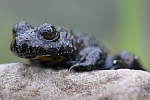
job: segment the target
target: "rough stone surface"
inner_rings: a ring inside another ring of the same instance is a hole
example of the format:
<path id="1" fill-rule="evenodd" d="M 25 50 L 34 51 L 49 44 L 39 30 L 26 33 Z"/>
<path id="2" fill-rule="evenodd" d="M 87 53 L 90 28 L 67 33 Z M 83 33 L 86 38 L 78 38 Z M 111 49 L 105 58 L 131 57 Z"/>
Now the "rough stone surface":
<path id="1" fill-rule="evenodd" d="M 55 70 L 47 69 L 43 69 L 38 67 L 32 66 L 27 65 L 19 63 L 13 63 L 9 64 L 1 64 L 0 67 L 0 100 L 150 100 L 150 73 L 148 72 L 137 70 L 122 69 L 120 70 L 103 70 L 87 72 L 67 72 L 67 70 L 53 71 Z"/>

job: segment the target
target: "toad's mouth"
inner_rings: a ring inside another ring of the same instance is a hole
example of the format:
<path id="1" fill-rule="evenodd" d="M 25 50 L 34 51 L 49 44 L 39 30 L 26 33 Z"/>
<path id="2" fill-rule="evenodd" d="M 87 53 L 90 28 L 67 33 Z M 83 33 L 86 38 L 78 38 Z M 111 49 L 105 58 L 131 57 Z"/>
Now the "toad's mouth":
<path id="1" fill-rule="evenodd" d="M 23 45 L 14 45 L 16 46 L 11 45 L 11 51 L 16 55 L 22 58 L 35 58 L 37 56 L 49 55 L 50 56 L 58 56 L 56 54 L 60 51 L 57 51 L 58 49 L 58 47 L 56 51 L 56 49 L 57 48 L 44 49 L 46 48 L 39 47 L 35 47 L 29 46 L 25 44 L 21 44 Z"/>
<path id="2" fill-rule="evenodd" d="M 38 47 L 29 46 L 29 45 L 25 43 L 20 45 L 19 45 L 14 42 L 15 43 L 12 43 L 10 47 L 12 52 L 17 56 L 23 58 L 29 58 L 29 59 L 41 57 L 45 56 L 50 57 L 66 56 L 72 55 L 73 54 L 72 50 L 73 52 L 73 49 L 69 47 L 63 48 L 65 47 L 50 48 L 44 48 L 40 46 Z"/>

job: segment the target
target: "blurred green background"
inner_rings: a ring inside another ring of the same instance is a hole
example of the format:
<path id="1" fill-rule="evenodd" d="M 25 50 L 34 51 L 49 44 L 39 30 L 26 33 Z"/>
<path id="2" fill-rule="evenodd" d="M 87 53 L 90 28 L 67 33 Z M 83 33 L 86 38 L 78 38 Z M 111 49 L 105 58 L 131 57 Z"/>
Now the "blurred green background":
<path id="1" fill-rule="evenodd" d="M 113 54 L 115 54 L 122 50 L 127 50 L 139 56 L 143 65 L 150 71 L 150 60 L 149 62 L 150 57 L 149 53 L 150 49 L 149 42 L 150 32 L 149 34 L 150 28 L 150 0 L 1 0 L 0 3 L 0 59 L 0 63 L 23 62 L 27 63 L 26 60 L 17 57 L 13 55 L 10 51 L 9 46 L 11 41 L 12 35 L 12 28 L 14 24 L 18 22 L 23 20 L 29 22 L 31 25 L 36 26 L 42 24 L 46 22 L 56 25 L 64 26 L 65 27 L 75 29 L 85 33 L 90 34 L 96 37 L 99 41 L 103 43 L 111 50 Z"/>

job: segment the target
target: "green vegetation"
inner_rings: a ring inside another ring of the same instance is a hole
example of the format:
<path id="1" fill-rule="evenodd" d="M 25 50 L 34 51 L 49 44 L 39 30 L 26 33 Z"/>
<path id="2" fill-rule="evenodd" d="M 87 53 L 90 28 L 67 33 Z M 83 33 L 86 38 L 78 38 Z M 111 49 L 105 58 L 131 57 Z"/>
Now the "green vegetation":
<path id="1" fill-rule="evenodd" d="M 120 34 L 119 37 L 120 37 L 120 41 L 122 41 L 121 48 L 125 48 L 127 50 L 131 51 L 135 54 L 139 54 L 137 55 L 140 56 L 141 60 L 146 64 L 143 65 L 149 64 L 150 64 L 150 63 L 146 62 L 145 58 L 149 59 L 148 56 L 146 56 L 144 57 L 145 52 L 142 51 L 147 51 L 146 44 L 144 49 L 142 44 L 145 44 L 145 39 L 146 33 L 144 27 L 145 29 L 145 24 L 144 24 L 146 16 L 145 13 L 143 5 L 145 2 L 141 0 L 121 0 L 120 3 L 120 17 L 119 30 L 118 28 Z"/>

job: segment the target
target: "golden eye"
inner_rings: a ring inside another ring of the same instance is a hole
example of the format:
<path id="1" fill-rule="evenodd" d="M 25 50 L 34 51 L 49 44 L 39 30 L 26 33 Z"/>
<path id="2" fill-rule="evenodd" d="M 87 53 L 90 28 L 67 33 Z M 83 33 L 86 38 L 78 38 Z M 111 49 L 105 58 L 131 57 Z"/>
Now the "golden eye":
<path id="1" fill-rule="evenodd" d="M 59 38 L 59 34 L 60 36 L 59 32 L 56 31 L 55 27 L 50 24 L 45 23 L 45 24 L 42 25 L 38 28 L 39 32 L 44 39 L 51 41 L 57 41 Z"/>

